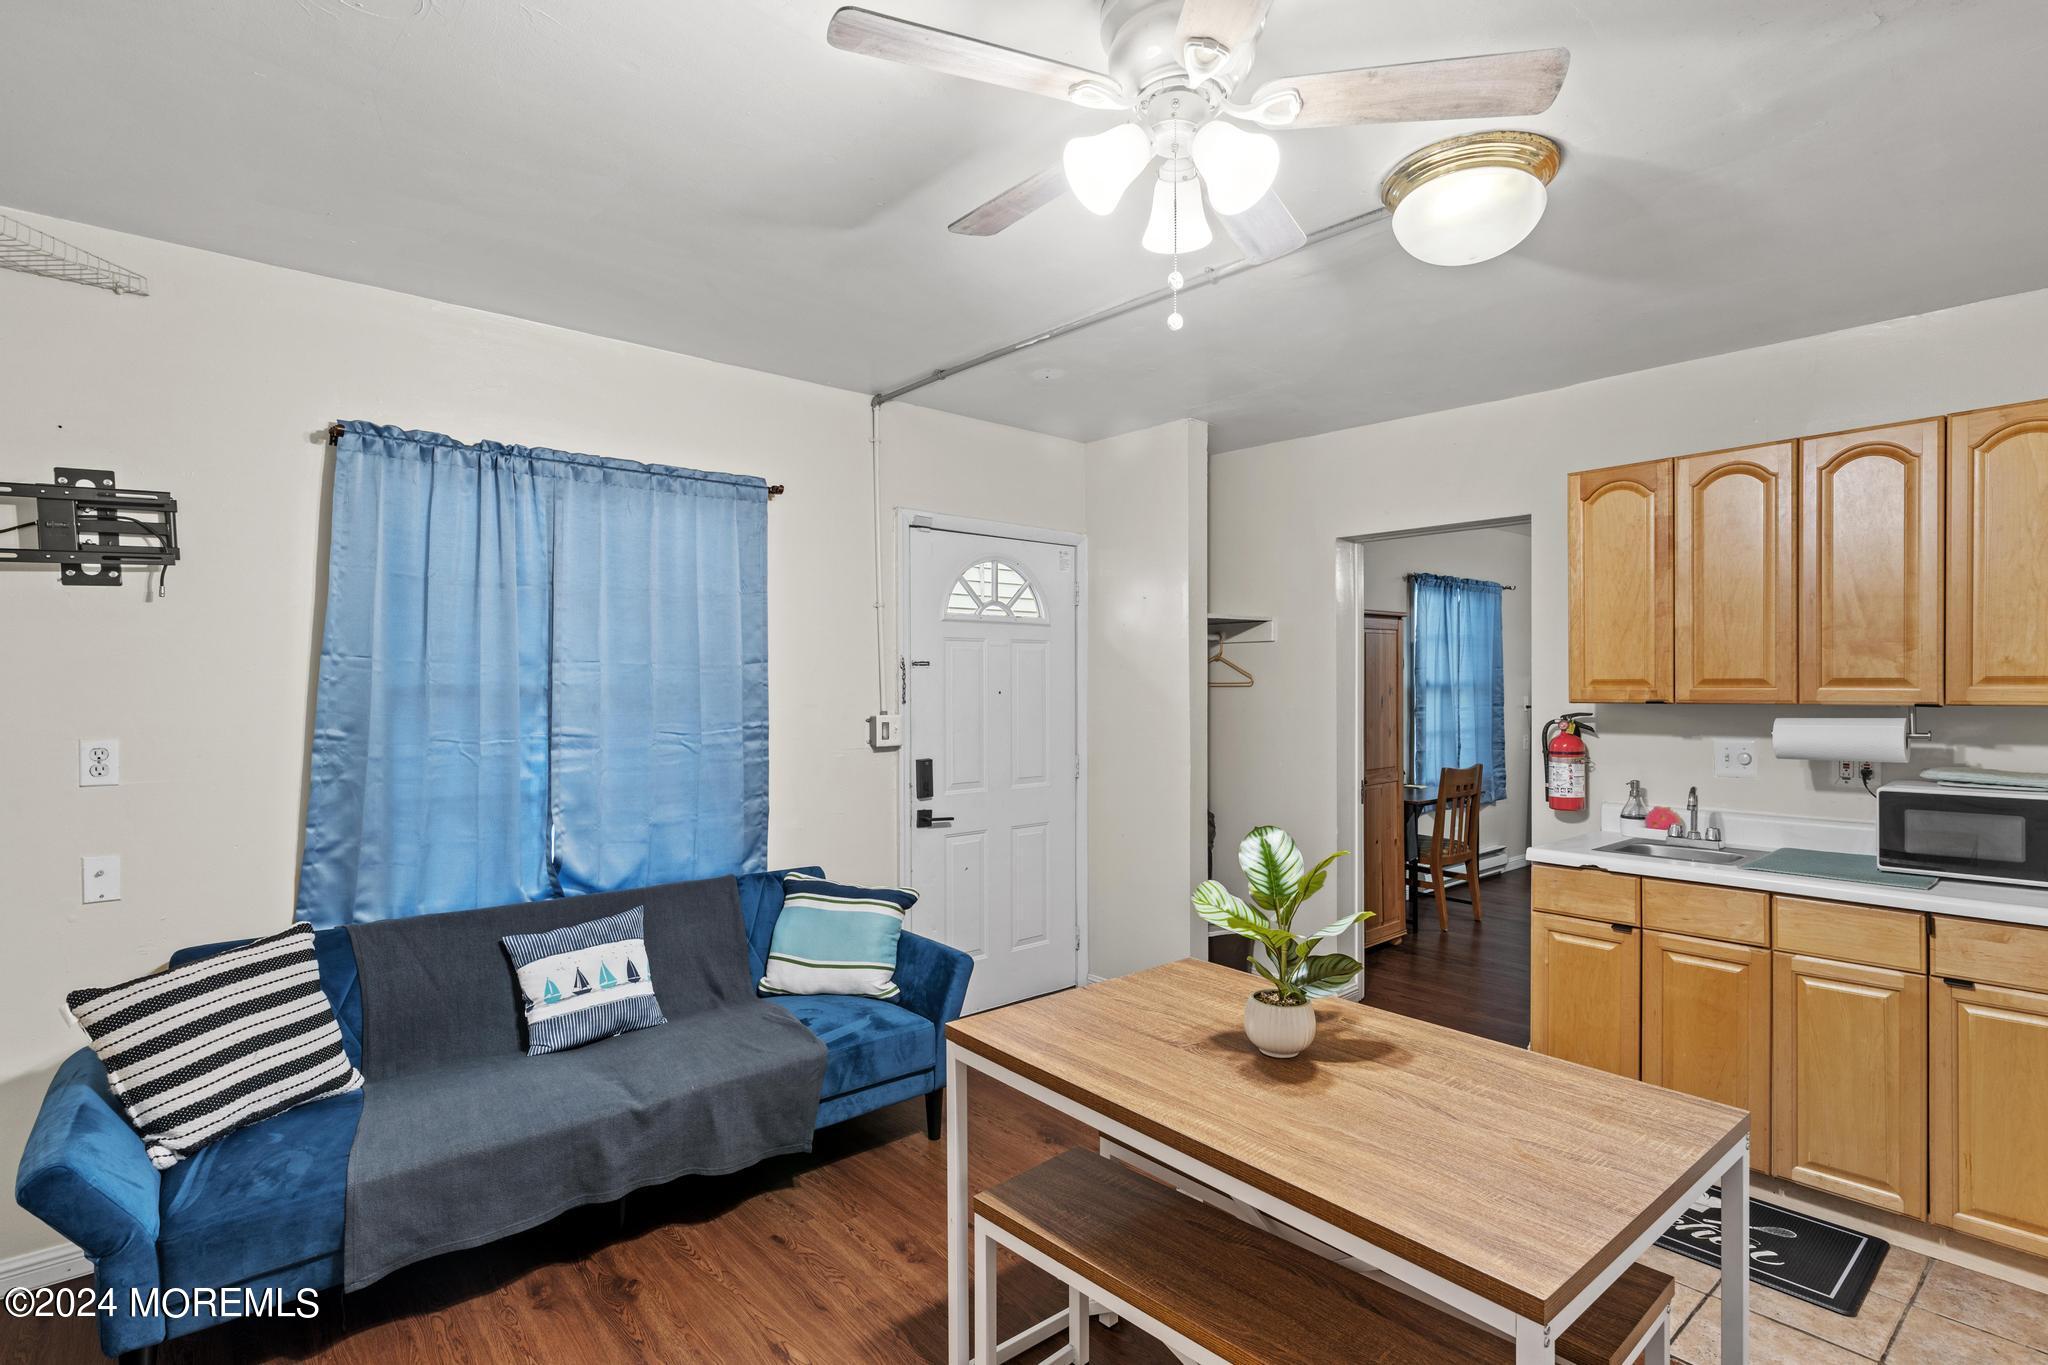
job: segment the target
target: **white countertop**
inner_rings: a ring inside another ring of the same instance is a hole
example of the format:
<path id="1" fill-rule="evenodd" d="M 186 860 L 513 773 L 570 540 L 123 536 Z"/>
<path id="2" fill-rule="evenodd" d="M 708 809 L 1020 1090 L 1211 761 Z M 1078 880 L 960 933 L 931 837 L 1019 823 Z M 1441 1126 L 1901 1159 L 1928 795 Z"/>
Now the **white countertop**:
<path id="1" fill-rule="evenodd" d="M 1529 847 L 1529 862 L 1568 867 L 1594 867 L 1620 874 L 1731 887 L 1794 896 L 2029 925 L 2048 926 L 2048 890 L 1960 880 L 1941 880 L 1927 891 L 1753 870 L 1739 866 L 1681 862 L 1677 860 L 1596 851 L 1602 846 L 1640 837 L 1615 830 L 1596 830 L 1586 834 Z M 1745 838 L 1739 847 L 1767 849 L 1780 846 Z M 1788 841 L 1789 846 L 1818 847 L 1824 840 L 1807 843 Z"/>

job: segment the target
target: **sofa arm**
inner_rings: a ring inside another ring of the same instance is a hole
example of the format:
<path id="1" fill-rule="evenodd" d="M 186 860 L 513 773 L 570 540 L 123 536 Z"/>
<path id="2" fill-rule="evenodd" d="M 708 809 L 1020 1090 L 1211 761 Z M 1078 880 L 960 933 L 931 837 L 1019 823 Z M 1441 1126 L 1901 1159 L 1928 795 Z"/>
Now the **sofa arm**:
<path id="1" fill-rule="evenodd" d="M 98 1287 L 114 1290 L 119 1303 L 98 1321 L 103 1347 L 111 1356 L 164 1340 L 164 1324 L 160 1316 L 133 1317 L 128 1314 L 130 1290 L 152 1291 L 158 1287 L 159 1174 L 147 1157 L 143 1141 L 122 1114 L 108 1087 L 104 1068 L 91 1049 L 80 1049 L 64 1062 L 53 1079 L 27 1141 L 18 1172 L 15 1191 L 18 1204 L 77 1245 L 94 1261 Z"/>
<path id="2" fill-rule="evenodd" d="M 935 1063 L 938 1085 L 944 1085 L 946 1058 L 945 1025 L 960 1016 L 974 962 L 968 954 L 908 931 L 899 936 L 896 982 L 902 992 L 900 1003 L 935 1024 Z"/>

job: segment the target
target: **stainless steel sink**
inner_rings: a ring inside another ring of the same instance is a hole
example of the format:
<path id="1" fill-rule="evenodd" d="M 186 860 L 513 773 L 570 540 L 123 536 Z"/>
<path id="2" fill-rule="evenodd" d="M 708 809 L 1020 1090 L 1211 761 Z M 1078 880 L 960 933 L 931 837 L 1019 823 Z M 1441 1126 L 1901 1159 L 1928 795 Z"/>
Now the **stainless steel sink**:
<path id="1" fill-rule="evenodd" d="M 1717 850 L 1676 845 L 1660 840 L 1632 839 L 1596 848 L 1595 852 L 1607 852 L 1686 862 L 1722 865 L 1737 864 L 1760 855 L 1764 850 L 1725 848 Z"/>

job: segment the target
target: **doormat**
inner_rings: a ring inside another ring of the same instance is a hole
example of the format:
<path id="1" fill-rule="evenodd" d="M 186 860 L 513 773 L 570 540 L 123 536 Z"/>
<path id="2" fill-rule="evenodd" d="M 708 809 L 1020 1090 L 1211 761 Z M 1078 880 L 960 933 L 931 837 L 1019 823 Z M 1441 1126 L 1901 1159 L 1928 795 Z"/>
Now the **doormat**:
<path id="1" fill-rule="evenodd" d="M 1890 1247 L 1886 1241 L 1752 1197 L 1749 1204 L 1749 1279 L 1845 1316 L 1855 1316 Z M 1656 1240 L 1657 1246 L 1719 1268 L 1721 1253 L 1721 1204 L 1719 1187 L 1713 1187 Z"/>

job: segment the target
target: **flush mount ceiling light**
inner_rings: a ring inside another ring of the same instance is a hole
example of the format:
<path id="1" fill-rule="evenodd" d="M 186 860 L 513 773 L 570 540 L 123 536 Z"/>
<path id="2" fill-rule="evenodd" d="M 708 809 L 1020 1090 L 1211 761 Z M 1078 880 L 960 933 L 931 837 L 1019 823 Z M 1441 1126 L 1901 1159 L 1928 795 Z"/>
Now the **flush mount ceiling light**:
<path id="1" fill-rule="evenodd" d="M 1274 191 L 1280 160 L 1279 141 L 1253 128 L 1284 130 L 1443 119 L 1519 117 L 1541 113 L 1556 99 L 1568 69 L 1570 53 L 1561 48 L 1356 68 L 1281 78 L 1252 87 L 1246 82 L 1273 0 L 1097 0 L 1107 71 L 1098 71 L 856 7 L 838 9 L 828 25 L 827 40 L 838 48 L 1123 115 L 1127 121 L 1101 133 L 1068 141 L 1060 164 L 1038 171 L 949 225 L 951 232 L 992 236 L 1071 191 L 1093 214 L 1109 215 L 1149 164 L 1160 163 L 1143 247 L 1175 257 L 1168 284 L 1179 289 L 1179 252 L 1197 250 L 1212 241 L 1211 210 L 1249 263 L 1268 261 L 1304 246 L 1307 236 Z M 1424 201 L 1431 197 L 1420 180 L 1407 194 Z M 1536 182 L 1536 213 L 1540 215 L 1542 186 Z M 1180 326 L 1177 303 L 1167 325 Z"/>
<path id="2" fill-rule="evenodd" d="M 1531 132 L 1491 131 L 1460 136 L 1425 146 L 1402 161 L 1382 182 L 1381 197 L 1392 214 L 1393 234 L 1408 253 L 1427 263 L 1449 266 L 1473 264 L 1499 256 L 1522 242 L 1539 222 L 1547 204 L 1547 187 L 1559 169 L 1562 152 L 1553 140 Z"/>

